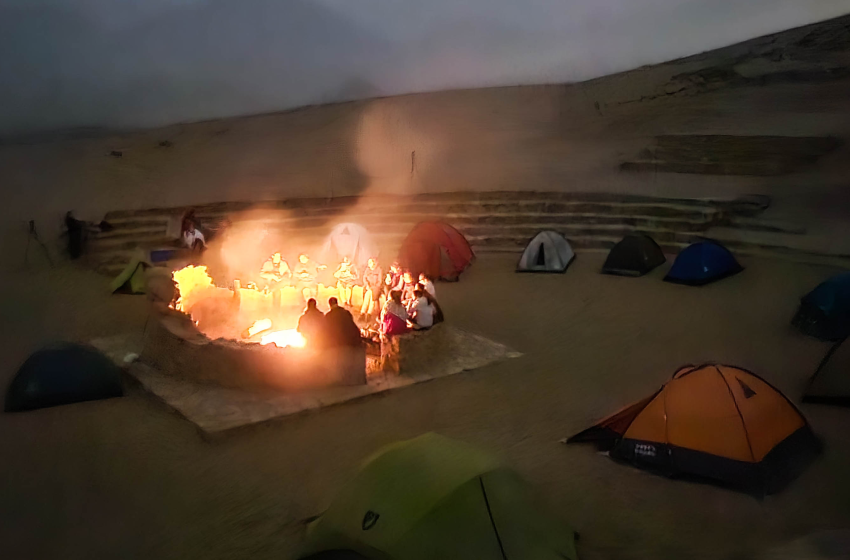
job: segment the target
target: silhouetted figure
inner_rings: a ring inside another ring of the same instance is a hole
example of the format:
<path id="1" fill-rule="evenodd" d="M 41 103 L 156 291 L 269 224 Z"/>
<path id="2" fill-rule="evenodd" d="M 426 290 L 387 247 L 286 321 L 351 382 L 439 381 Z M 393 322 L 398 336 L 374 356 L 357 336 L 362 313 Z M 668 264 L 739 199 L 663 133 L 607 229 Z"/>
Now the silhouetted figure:
<path id="1" fill-rule="evenodd" d="M 324 326 L 325 315 L 317 309 L 317 301 L 311 297 L 307 302 L 307 306 L 304 312 L 299 319 L 298 323 L 297 330 L 305 339 L 309 345 L 319 345 L 321 342 L 321 336 Z"/>
<path id="2" fill-rule="evenodd" d="M 85 222 L 75 219 L 71 211 L 68 211 L 65 217 L 65 224 L 68 236 L 68 253 L 72 259 L 77 259 L 83 254 L 85 242 L 87 237 L 87 231 Z"/>
<path id="3" fill-rule="evenodd" d="M 340 347 L 344 346 L 357 347 L 361 345 L 361 334 L 359 329 L 355 323 L 350 312 L 339 306 L 337 298 L 333 297 L 328 300 L 330 309 L 324 317 L 324 322 L 323 337 L 325 346 L 330 347 Z"/>

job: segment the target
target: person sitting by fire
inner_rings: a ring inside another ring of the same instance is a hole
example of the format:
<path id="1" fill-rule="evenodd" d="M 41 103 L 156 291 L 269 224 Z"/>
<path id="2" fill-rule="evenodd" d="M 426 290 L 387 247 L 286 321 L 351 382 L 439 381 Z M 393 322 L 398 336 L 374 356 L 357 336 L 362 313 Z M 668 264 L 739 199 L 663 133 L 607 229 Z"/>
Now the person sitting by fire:
<path id="1" fill-rule="evenodd" d="M 415 299 L 414 292 L 417 286 L 416 282 L 414 282 L 412 273 L 408 271 L 405 271 L 402 276 L 403 283 L 402 292 L 402 302 L 406 307 Z"/>
<path id="2" fill-rule="evenodd" d="M 417 285 L 423 292 L 424 297 L 427 298 L 434 311 L 434 315 L 433 324 L 435 325 L 444 321 L 444 317 L 443 312 L 436 298 L 433 294 L 428 292 L 425 286 L 424 287 L 421 283 Z"/>
<path id="3" fill-rule="evenodd" d="M 398 262 L 394 262 L 390 267 L 385 279 L 385 286 L 386 294 L 396 290 L 402 290 L 403 284 L 402 272 Z"/>
<path id="4" fill-rule="evenodd" d="M 315 264 L 305 253 L 298 256 L 299 261 L 292 271 L 292 276 L 301 292 L 304 296 L 305 301 L 317 295 L 316 279 L 319 272 L 327 267 L 324 265 Z"/>
<path id="5" fill-rule="evenodd" d="M 283 260 L 280 253 L 276 252 L 267 260 L 263 263 L 260 273 L 260 277 L 267 281 L 267 287 L 274 288 L 286 278 L 292 278 L 292 273 L 287 262 Z"/>
<path id="6" fill-rule="evenodd" d="M 419 283 L 431 297 L 436 297 L 436 290 L 434 284 L 424 273 L 419 273 Z"/>
<path id="7" fill-rule="evenodd" d="M 320 338 L 323 330 L 325 315 L 317 307 L 317 301 L 313 298 L 308 299 L 306 308 L 298 321 L 297 330 L 305 339 L 310 346 L 319 346 L 321 342 Z"/>
<path id="8" fill-rule="evenodd" d="M 337 280 L 337 288 L 339 295 L 339 299 L 342 304 L 347 307 L 351 307 L 351 299 L 354 287 L 359 277 L 358 271 L 355 265 L 351 262 L 350 258 L 346 256 L 339 265 L 337 269 L 334 273 L 334 276 Z"/>
<path id="9" fill-rule="evenodd" d="M 380 331 L 382 335 L 387 336 L 402 334 L 408 332 L 408 314 L 406 309 L 401 300 L 401 291 L 397 290 L 392 290 L 381 313 L 380 322 Z"/>
<path id="10" fill-rule="evenodd" d="M 350 312 L 339 305 L 337 298 L 331 297 L 328 302 L 330 308 L 323 320 L 322 336 L 324 347 L 355 347 L 361 345 L 361 335 L 360 330 L 355 323 Z"/>
<path id="11" fill-rule="evenodd" d="M 379 305 L 383 287 L 382 280 L 382 272 L 375 257 L 367 260 L 367 266 L 363 274 L 363 287 L 364 291 L 363 300 L 360 311 L 360 320 L 364 321 L 368 324 L 371 323 L 376 310 Z"/>
<path id="12" fill-rule="evenodd" d="M 205 235 L 201 232 L 199 222 L 195 216 L 194 210 L 190 209 L 183 215 L 181 223 L 181 237 L 183 244 L 194 252 L 201 252 L 206 249 L 206 242 Z"/>
<path id="13" fill-rule="evenodd" d="M 409 319 L 414 329 L 427 329 L 433 326 L 434 322 L 434 308 L 426 295 L 427 293 L 421 286 L 417 286 L 414 291 L 414 299 L 408 309 Z"/>

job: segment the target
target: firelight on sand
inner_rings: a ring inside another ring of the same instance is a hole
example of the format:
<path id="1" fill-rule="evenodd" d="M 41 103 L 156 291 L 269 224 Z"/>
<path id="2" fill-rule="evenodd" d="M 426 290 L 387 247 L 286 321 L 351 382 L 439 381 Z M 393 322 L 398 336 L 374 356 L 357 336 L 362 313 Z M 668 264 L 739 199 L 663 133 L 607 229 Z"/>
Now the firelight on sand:
<path id="1" fill-rule="evenodd" d="M 296 347 L 301 348 L 305 346 L 306 341 L 302 335 L 295 329 L 290 330 L 276 331 L 262 336 L 260 343 L 261 345 L 274 344 L 279 347 Z"/>

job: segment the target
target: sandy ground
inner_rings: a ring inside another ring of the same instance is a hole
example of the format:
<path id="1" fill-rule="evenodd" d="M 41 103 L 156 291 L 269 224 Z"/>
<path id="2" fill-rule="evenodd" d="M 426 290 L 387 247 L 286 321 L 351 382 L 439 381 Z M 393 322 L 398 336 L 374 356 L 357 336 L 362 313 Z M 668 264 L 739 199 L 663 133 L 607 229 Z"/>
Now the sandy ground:
<path id="1" fill-rule="evenodd" d="M 524 357 L 448 378 L 285 420 L 210 441 L 203 440 L 193 426 L 140 390 L 132 390 L 125 398 L 0 417 L 0 540 L 3 558 L 124 559 L 230 558 L 283 559 L 294 556 L 303 530 L 302 520 L 321 512 L 366 456 L 385 443 L 433 430 L 474 443 L 499 454 L 530 480 L 556 512 L 581 534 L 580 552 L 582 559 L 749 558 L 769 547 L 816 530 L 850 527 L 850 410 L 808 406 L 802 408 L 826 444 L 825 455 L 786 491 L 760 502 L 749 496 L 711 486 L 665 479 L 614 463 L 586 447 L 561 445 L 558 440 L 583 428 L 597 418 L 652 391 L 684 363 L 713 360 L 745 366 L 761 374 L 795 399 L 828 345 L 795 333 L 788 325 L 800 295 L 834 271 L 827 268 L 765 260 L 748 260 L 744 274 L 701 289 L 661 283 L 665 267 L 640 280 L 597 275 L 604 254 L 581 253 L 566 275 L 516 275 L 513 256 L 482 257 L 458 284 L 437 286 L 450 321 L 523 351 Z M 106 295 L 107 279 L 67 266 L 54 271 L 42 269 L 2 277 L 2 384 L 8 383 L 18 363 L 40 343 L 55 338 L 80 339 L 144 327 L 144 298 Z"/>

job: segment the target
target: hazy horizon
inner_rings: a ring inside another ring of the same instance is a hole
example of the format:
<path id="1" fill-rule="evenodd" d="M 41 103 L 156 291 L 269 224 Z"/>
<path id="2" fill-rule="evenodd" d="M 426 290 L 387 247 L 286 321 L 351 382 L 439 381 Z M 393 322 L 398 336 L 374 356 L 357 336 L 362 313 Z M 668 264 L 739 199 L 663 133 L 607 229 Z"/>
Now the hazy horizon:
<path id="1" fill-rule="evenodd" d="M 270 0 L 9 0 L 0 0 L 0 64 L 5 70 L 0 96 L 0 133 L 5 136 L 80 128 L 136 128 L 280 111 L 306 106 L 364 98 L 452 89 L 576 82 L 692 55 L 775 32 L 850 13 L 849 0 L 752 0 L 745 4 L 724 0 L 533 0 L 520 5 L 506 0 L 477 1 L 435 0 L 427 5 L 385 0 L 291 0 L 283 4 Z"/>

